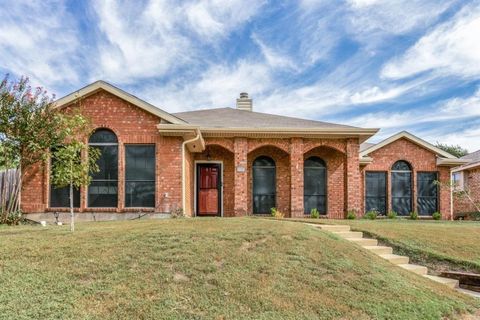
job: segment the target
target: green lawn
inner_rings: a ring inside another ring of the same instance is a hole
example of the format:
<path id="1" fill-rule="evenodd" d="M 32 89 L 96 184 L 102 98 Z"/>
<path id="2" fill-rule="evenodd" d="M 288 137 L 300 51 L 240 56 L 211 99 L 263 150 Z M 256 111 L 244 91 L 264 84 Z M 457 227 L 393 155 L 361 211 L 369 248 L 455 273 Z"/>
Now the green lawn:
<path id="1" fill-rule="evenodd" d="M 415 221 L 399 219 L 395 220 L 381 219 L 383 220 L 365 220 L 315 220 L 315 222 L 334 224 L 347 224 L 351 225 L 352 229 L 369 233 L 372 236 L 393 246 L 416 259 L 420 262 L 425 262 L 431 267 L 435 268 L 434 262 L 441 263 L 437 269 L 449 268 L 462 269 L 476 272 L 480 272 L 480 222 L 450 221 Z M 448 264 L 443 267 L 442 262 Z"/>
<path id="2" fill-rule="evenodd" d="M 157 220 L 93 223 L 78 223 L 75 234 L 69 233 L 67 226 L 45 228 L 34 226 L 0 228 L 0 319 L 264 319 L 427 319 L 456 318 L 462 313 L 475 311 L 480 303 L 467 296 L 393 266 L 368 252 L 356 249 L 348 242 L 332 235 L 299 223 L 245 218 Z"/>

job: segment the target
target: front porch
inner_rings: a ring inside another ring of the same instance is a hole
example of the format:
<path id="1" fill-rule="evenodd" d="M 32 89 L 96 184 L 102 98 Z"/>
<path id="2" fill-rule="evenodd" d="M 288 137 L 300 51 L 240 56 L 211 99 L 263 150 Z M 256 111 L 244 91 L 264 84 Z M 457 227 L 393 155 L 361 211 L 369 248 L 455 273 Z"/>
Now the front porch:
<path id="1" fill-rule="evenodd" d="M 185 213 L 189 216 L 222 216 L 226 217 L 269 214 L 273 207 L 283 212 L 286 217 L 302 217 L 310 214 L 310 210 L 315 208 L 327 218 L 343 218 L 348 210 L 355 210 L 358 214 L 361 207 L 359 159 L 358 154 L 358 139 L 306 139 L 302 138 L 280 139 L 257 139 L 237 138 L 206 138 L 204 151 L 197 152 L 187 151 L 185 157 Z"/>

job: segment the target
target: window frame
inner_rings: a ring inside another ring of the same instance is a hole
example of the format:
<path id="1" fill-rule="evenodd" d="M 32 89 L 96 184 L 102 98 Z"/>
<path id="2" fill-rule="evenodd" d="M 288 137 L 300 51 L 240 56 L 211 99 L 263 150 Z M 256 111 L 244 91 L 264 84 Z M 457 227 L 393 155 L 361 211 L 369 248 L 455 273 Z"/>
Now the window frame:
<path id="1" fill-rule="evenodd" d="M 277 175 L 276 177 L 277 170 L 277 166 L 276 162 L 272 157 L 264 155 L 260 155 L 253 160 L 252 165 L 252 213 L 255 215 L 269 214 L 271 212 L 255 212 L 255 169 L 268 169 L 273 170 L 274 176 L 274 191 L 273 195 L 274 201 L 274 207 L 277 207 Z M 272 161 L 273 165 L 274 166 L 269 166 L 259 165 L 255 166 L 255 162 L 261 158 L 266 158 Z M 269 210 L 271 209 L 270 207 Z"/>
<path id="2" fill-rule="evenodd" d="M 127 144 L 124 144 L 124 157 L 125 163 L 124 161 L 125 166 L 124 175 L 124 204 L 125 208 L 130 208 L 128 209 L 137 208 L 146 208 L 151 209 L 156 207 L 156 196 L 157 192 L 156 188 L 157 176 L 157 170 L 156 166 L 157 160 L 157 148 L 155 143 L 142 143 L 140 144 L 131 143 Z M 127 180 L 127 147 L 153 147 L 153 164 L 154 162 L 153 180 Z M 153 206 L 127 206 L 127 182 L 153 182 Z"/>
<path id="3" fill-rule="evenodd" d="M 304 172 L 303 173 L 304 178 L 303 185 L 303 195 L 304 215 L 310 215 L 310 212 L 307 211 L 305 204 L 306 203 L 305 198 L 306 195 L 305 190 L 305 174 L 306 168 L 308 168 L 320 170 L 324 170 L 324 172 L 325 194 L 323 195 L 324 199 L 325 207 L 325 212 L 321 212 L 319 209 L 320 215 L 326 216 L 328 212 L 328 167 L 326 161 L 320 157 L 316 156 L 311 156 L 305 159 L 304 158 L 303 168 Z M 311 159 L 315 158 L 319 159 L 322 166 L 315 167 L 311 166 L 306 167 L 305 164 L 307 160 Z M 310 195 L 313 196 L 323 196 L 321 195 Z"/>
<path id="4" fill-rule="evenodd" d="M 388 193 L 389 177 L 388 171 L 376 170 L 367 170 L 369 171 L 365 171 L 364 186 L 364 199 L 365 211 L 368 212 L 367 205 L 367 198 L 368 200 L 367 191 L 367 174 L 370 173 L 383 173 L 385 178 L 385 191 L 384 189 L 385 194 L 384 198 L 385 198 L 384 202 L 385 208 L 385 212 L 381 213 L 386 215 L 388 211 L 389 195 Z"/>
<path id="5" fill-rule="evenodd" d="M 88 147 L 101 147 L 116 146 L 117 158 L 117 180 L 109 179 L 95 179 L 92 177 L 90 185 L 86 189 L 86 207 L 90 209 L 90 208 L 94 209 L 98 208 L 107 209 L 119 208 L 119 195 L 120 161 L 120 144 L 118 140 L 118 137 L 114 131 L 110 129 L 102 127 L 103 128 L 98 128 L 93 131 L 89 138 L 88 143 Z M 89 197 L 91 187 L 93 182 L 116 182 L 116 206 L 91 206 L 90 201 L 90 195 Z M 116 142 L 92 142 L 90 141 L 95 134 L 100 131 L 108 131 L 116 137 Z M 102 156 L 100 155 L 99 161 Z"/>
<path id="6" fill-rule="evenodd" d="M 403 160 L 397 160 L 392 164 L 390 172 L 390 196 L 391 210 L 395 211 L 393 201 L 397 198 L 408 198 L 406 197 L 394 197 L 394 191 L 393 193 L 394 184 L 393 173 L 409 173 L 410 175 L 409 183 L 410 187 L 410 204 L 408 212 L 404 214 L 396 211 L 399 216 L 408 216 L 408 214 L 414 210 L 415 204 L 414 180 L 415 172 L 410 162 Z M 400 162 L 406 163 L 409 166 L 410 170 L 398 170 L 392 169 Z"/>
<path id="7" fill-rule="evenodd" d="M 416 203 L 418 214 L 418 215 L 423 216 L 431 216 L 434 212 L 439 212 L 440 206 L 440 188 L 437 184 L 436 187 L 436 202 L 435 211 L 431 213 L 424 214 L 420 212 L 419 207 L 420 209 L 419 203 L 419 199 L 422 198 L 426 198 L 424 197 L 420 197 L 419 194 L 420 189 L 419 187 L 419 183 L 420 181 L 419 176 L 422 174 L 435 174 L 436 178 L 435 181 L 438 181 L 439 177 L 439 172 L 437 171 L 418 171 L 416 174 L 416 179 L 417 183 L 416 188 Z"/>

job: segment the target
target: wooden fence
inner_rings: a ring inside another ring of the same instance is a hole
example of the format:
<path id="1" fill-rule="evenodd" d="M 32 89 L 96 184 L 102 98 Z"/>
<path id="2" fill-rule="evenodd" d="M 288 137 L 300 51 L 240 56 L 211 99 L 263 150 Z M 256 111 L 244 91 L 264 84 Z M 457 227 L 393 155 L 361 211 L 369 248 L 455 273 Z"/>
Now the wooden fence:
<path id="1" fill-rule="evenodd" d="M 5 212 L 11 212 L 17 210 L 19 206 L 19 197 L 20 179 L 19 170 L 13 169 L 7 169 L 9 170 L 0 171 L 0 213 Z"/>

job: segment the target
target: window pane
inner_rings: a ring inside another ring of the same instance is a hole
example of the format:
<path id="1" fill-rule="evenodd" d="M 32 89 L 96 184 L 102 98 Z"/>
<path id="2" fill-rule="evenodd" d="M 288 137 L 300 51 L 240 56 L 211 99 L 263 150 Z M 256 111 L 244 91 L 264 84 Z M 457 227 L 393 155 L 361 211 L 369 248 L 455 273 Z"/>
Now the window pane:
<path id="1" fill-rule="evenodd" d="M 321 214 L 326 214 L 326 196 L 324 195 L 304 195 L 304 210 L 306 214 L 310 214 L 312 209 L 316 208 L 319 212 Z"/>
<path id="2" fill-rule="evenodd" d="M 326 195 L 326 169 L 308 168 L 304 168 L 304 194 L 309 195 Z"/>
<path id="3" fill-rule="evenodd" d="M 130 182 L 126 181 L 126 200 L 125 207 L 155 207 L 155 196 L 154 198 L 155 190 L 155 181 L 147 182 Z"/>
<path id="4" fill-rule="evenodd" d="M 253 164 L 253 213 L 258 214 L 263 214 L 270 213 L 270 209 L 276 206 L 276 174 L 275 163 L 270 157 L 262 156 L 256 159 Z"/>
<path id="5" fill-rule="evenodd" d="M 130 146 L 125 146 L 126 162 L 126 180 L 155 180 L 155 145 L 143 146 Z"/>
<path id="6" fill-rule="evenodd" d="M 366 199 L 366 211 L 376 210 L 383 214 L 387 213 L 386 212 L 386 172 L 366 172 L 366 180 L 365 184 L 366 190 L 365 189 Z"/>
<path id="7" fill-rule="evenodd" d="M 98 160 L 97 159 L 97 164 L 99 168 L 98 172 L 92 175 L 93 180 L 118 180 L 118 146 L 95 146 L 95 148 L 99 149 L 101 154 Z"/>
<path id="8" fill-rule="evenodd" d="M 50 187 L 50 207 L 70 207 L 69 187 L 56 188 L 52 185 Z M 80 208 L 80 192 L 78 188 L 74 188 L 73 193 L 73 204 L 75 208 Z"/>
<path id="9" fill-rule="evenodd" d="M 98 129 L 91 135 L 89 139 L 89 143 L 117 143 L 117 139 L 115 134 L 111 131 L 107 129 Z"/>
<path id="10" fill-rule="evenodd" d="M 403 171 L 411 171 L 411 166 L 405 161 L 398 161 L 392 166 L 392 170 Z"/>
<path id="11" fill-rule="evenodd" d="M 310 157 L 304 161 L 304 214 L 310 214 L 311 210 L 316 209 L 322 214 L 326 214 L 326 195 L 327 191 L 326 170 L 325 162 L 321 159 L 317 157 Z"/>
<path id="12" fill-rule="evenodd" d="M 422 172 L 417 175 L 417 196 L 418 213 L 421 215 L 430 215 L 438 210 L 438 188 L 436 184 L 437 176 L 437 172 Z"/>
<path id="13" fill-rule="evenodd" d="M 117 181 L 92 181 L 88 189 L 88 207 L 117 207 L 117 196 L 118 190 L 117 185 Z"/>
<path id="14" fill-rule="evenodd" d="M 392 172 L 392 209 L 400 215 L 408 215 L 412 209 L 412 195 L 411 176 L 411 172 Z"/>

